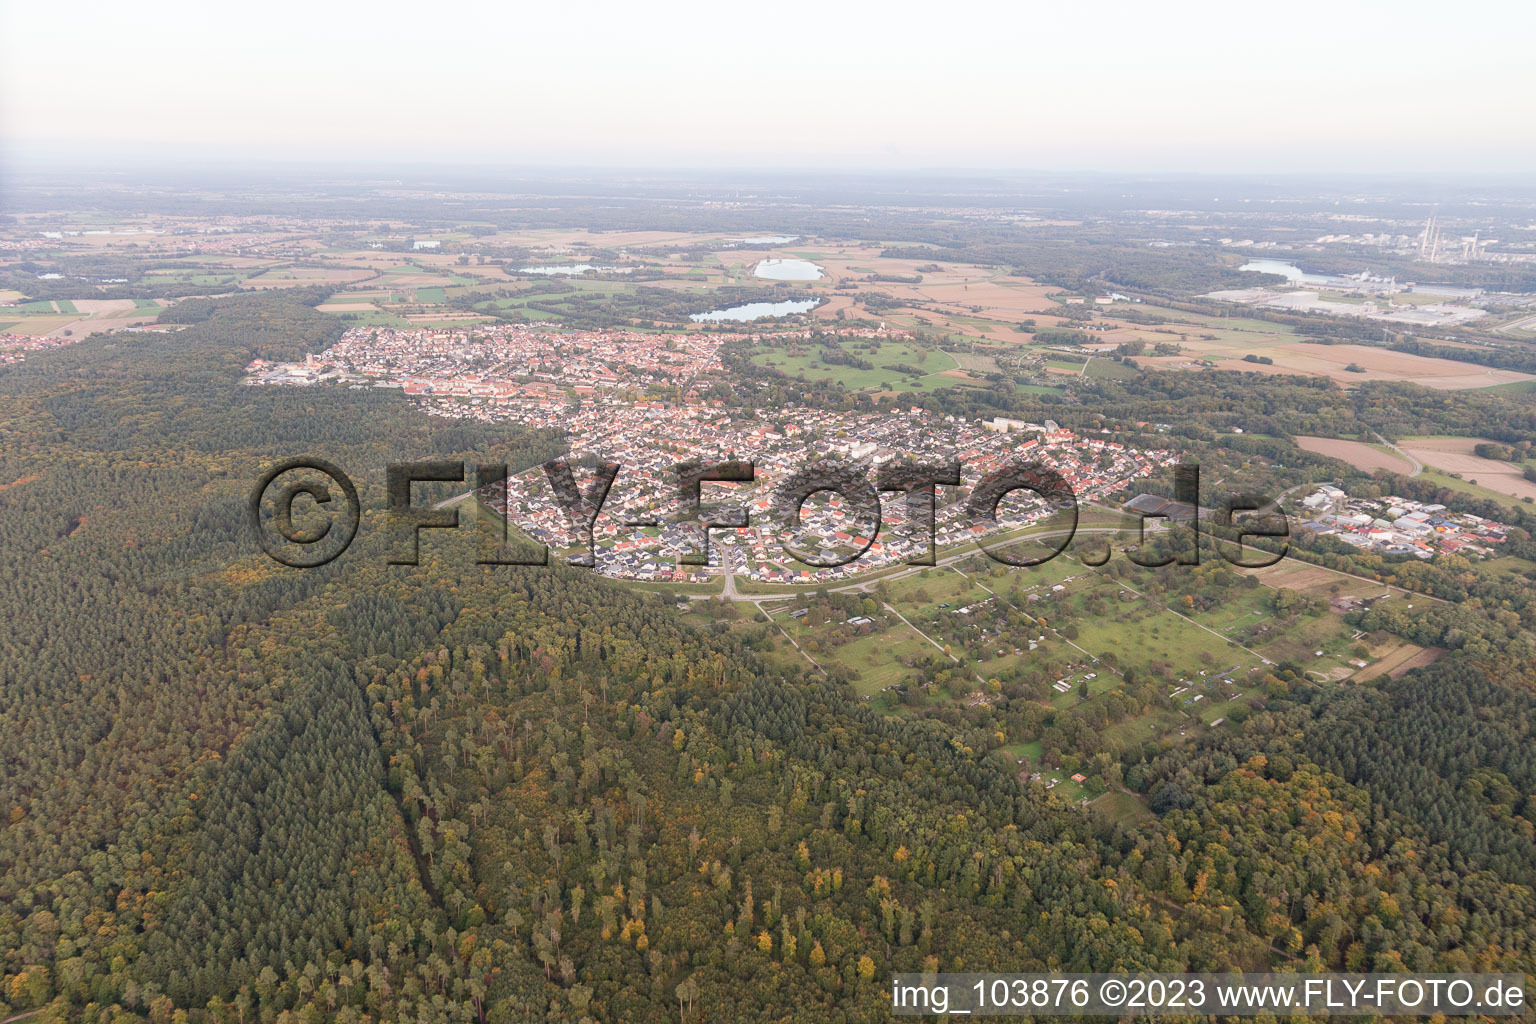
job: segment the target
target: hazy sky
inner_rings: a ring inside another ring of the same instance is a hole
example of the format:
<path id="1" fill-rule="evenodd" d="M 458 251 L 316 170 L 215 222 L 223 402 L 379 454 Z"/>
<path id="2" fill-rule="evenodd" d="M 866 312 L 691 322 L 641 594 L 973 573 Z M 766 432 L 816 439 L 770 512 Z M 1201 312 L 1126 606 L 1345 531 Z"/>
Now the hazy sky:
<path id="1" fill-rule="evenodd" d="M 0 0 L 0 139 L 12 159 L 64 151 L 105 167 L 121 157 L 395 159 L 542 164 L 1251 171 L 1536 171 L 1536 3 L 1298 0 L 1280 3 L 1081 0 L 1029 3 L 600 2 L 474 3 L 187 2 L 75 3 Z"/>

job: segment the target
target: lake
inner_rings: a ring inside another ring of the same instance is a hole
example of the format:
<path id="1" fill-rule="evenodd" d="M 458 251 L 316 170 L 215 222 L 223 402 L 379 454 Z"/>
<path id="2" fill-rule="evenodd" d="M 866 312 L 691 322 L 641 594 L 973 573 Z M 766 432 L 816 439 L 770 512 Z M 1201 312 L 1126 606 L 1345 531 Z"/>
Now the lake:
<path id="1" fill-rule="evenodd" d="M 800 236 L 792 236 L 772 235 L 770 236 L 758 236 L 738 239 L 738 244 L 750 244 L 783 245 L 797 240 Z"/>
<path id="2" fill-rule="evenodd" d="M 1239 267 L 1239 271 L 1269 273 L 1283 276 L 1293 283 L 1327 284 L 1332 281 L 1331 277 L 1305 273 L 1293 264 L 1275 259 L 1254 259 Z"/>
<path id="3" fill-rule="evenodd" d="M 754 276 L 764 279 L 782 281 L 814 281 L 820 279 L 823 275 L 819 267 L 809 261 L 798 259 L 766 259 L 759 262 L 754 269 Z"/>
<path id="4" fill-rule="evenodd" d="M 696 322 L 744 322 L 764 318 L 807 312 L 818 304 L 818 300 L 786 300 L 777 302 L 754 302 L 698 314 L 691 315 L 690 319 Z"/>
<path id="5" fill-rule="evenodd" d="M 579 264 L 556 265 L 518 268 L 516 272 L 533 274 L 566 276 L 583 274 L 590 271 L 628 273 L 634 268 L 628 267 L 598 266 L 583 263 Z"/>

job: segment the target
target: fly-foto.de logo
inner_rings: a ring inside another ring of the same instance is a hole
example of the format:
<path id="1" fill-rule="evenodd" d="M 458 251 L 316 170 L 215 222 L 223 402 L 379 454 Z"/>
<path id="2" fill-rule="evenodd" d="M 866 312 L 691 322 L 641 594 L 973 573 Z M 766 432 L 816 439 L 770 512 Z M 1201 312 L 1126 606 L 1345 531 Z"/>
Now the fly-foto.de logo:
<path id="1" fill-rule="evenodd" d="M 759 479 L 754 462 L 728 457 L 719 461 L 688 461 L 674 465 L 670 509 L 664 514 L 622 514 L 614 526 L 635 530 L 676 529 L 679 565 L 708 566 L 712 532 L 764 526 L 787 558 L 816 569 L 854 565 L 869 552 L 882 532 L 881 493 L 894 494 L 900 509 L 891 539 L 907 552 L 906 565 L 935 565 L 941 487 L 961 488 L 962 463 L 890 460 L 874 468 L 819 458 L 779 476 L 766 497 L 757 499 L 758 522 L 746 505 L 705 508 L 704 484 L 756 484 Z M 1078 530 L 1079 502 L 1070 484 L 1055 468 L 1037 461 L 1009 460 L 986 473 L 953 502 L 965 535 L 991 559 L 1016 568 L 1044 564 L 1067 550 Z M 358 488 L 344 470 L 324 459 L 306 456 L 285 460 L 267 469 L 251 493 L 247 510 L 250 527 L 264 552 L 283 565 L 308 569 L 332 562 L 351 546 L 362 523 Z M 1125 554 L 1142 567 L 1199 563 L 1200 544 L 1151 555 L 1146 549 L 1147 520 L 1162 519 L 1184 523 L 1199 537 L 1205 519 L 1225 534 L 1216 550 L 1228 563 L 1249 569 L 1272 565 L 1286 555 L 1289 525 L 1272 500 L 1258 494 L 1231 495 L 1213 507 L 1202 507 L 1198 464 L 1175 466 L 1175 496 L 1167 512 L 1139 516 L 1140 542 Z M 504 490 L 508 475 L 506 464 L 426 461 L 389 465 L 386 470 L 387 511 L 400 539 L 388 557 L 389 564 L 418 565 L 423 531 L 459 529 L 462 508 L 481 509 L 477 499 Z M 596 462 L 579 482 L 571 459 L 559 458 L 540 466 L 550 504 L 568 529 L 567 564 L 592 567 L 598 563 L 595 530 L 624 467 L 613 461 Z M 475 546 L 474 562 L 484 565 L 549 565 L 551 549 L 545 543 L 511 543 L 505 513 Z M 820 494 L 830 495 L 844 517 L 861 526 L 835 551 L 801 529 L 808 501 Z M 417 504 L 414 484 L 469 484 L 472 489 L 436 504 Z M 1020 551 L 1012 535 L 1005 541 L 998 536 L 1004 526 L 1048 522 L 1051 528 L 1031 534 L 1044 550 Z M 1277 540 L 1278 550 L 1245 547 L 1249 537 Z M 1112 556 L 1107 547 L 1084 561 L 1101 565 Z M 1011 497 L 1016 510 L 1004 519 L 999 507 Z"/>

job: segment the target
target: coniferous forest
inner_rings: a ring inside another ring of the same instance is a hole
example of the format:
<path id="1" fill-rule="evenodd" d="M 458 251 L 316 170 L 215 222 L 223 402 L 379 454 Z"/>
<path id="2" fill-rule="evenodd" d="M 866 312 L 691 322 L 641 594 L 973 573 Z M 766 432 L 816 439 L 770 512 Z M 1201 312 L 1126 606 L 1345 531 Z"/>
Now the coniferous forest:
<path id="1" fill-rule="evenodd" d="M 839 680 L 769 668 L 738 631 L 686 623 L 672 601 L 573 569 L 482 566 L 429 542 L 420 566 L 388 565 L 384 466 L 399 459 L 472 459 L 528 468 L 563 451 L 555 433 L 425 416 L 396 391 L 241 387 L 242 368 L 254 357 L 293 358 L 331 343 L 341 328 L 301 289 L 181 303 L 179 333 L 100 335 L 0 370 L 0 598 L 8 612 L 0 662 L 0 1019 L 181 1022 L 874 1021 L 888 1018 L 884 981 L 900 971 L 1166 970 L 1530 971 L 1536 963 L 1536 726 L 1527 596 L 1448 577 L 1435 585 L 1460 586 L 1457 654 L 1374 688 L 1277 687 L 1239 730 L 1140 750 L 1123 765 L 1124 784 L 1155 812 L 1147 823 L 1116 822 L 1058 799 L 944 721 L 877 714 Z M 250 485 L 273 459 L 308 451 L 350 468 L 361 490 L 364 526 L 348 556 L 312 571 L 282 568 L 253 545 L 243 516 Z M 1126 415 L 1179 398 L 1190 377 L 1104 385 Z M 1272 382 L 1276 417 L 1303 386 L 1282 376 Z M 1346 418 L 1334 395 L 1319 395 L 1307 418 Z M 1269 401 L 1252 381 L 1232 401 Z"/>

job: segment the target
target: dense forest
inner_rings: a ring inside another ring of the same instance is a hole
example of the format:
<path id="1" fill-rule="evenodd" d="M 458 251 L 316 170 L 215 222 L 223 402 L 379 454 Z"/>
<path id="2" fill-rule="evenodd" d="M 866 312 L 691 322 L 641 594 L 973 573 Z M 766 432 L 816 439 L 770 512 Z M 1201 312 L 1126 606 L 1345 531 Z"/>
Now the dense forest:
<path id="1" fill-rule="evenodd" d="M 899 970 L 1531 969 L 1536 965 L 1530 608 L 1520 593 L 1462 579 L 1473 637 L 1433 667 L 1375 687 L 1321 689 L 1281 678 L 1240 730 L 1129 752 L 1116 771 L 1156 814 L 1142 826 L 1115 822 L 1050 795 L 958 721 L 878 715 L 840 681 L 772 670 L 735 630 L 686 624 L 670 601 L 567 568 L 479 567 L 433 536 L 418 567 L 388 565 L 384 465 L 405 458 L 471 458 L 528 467 L 560 452 L 560 437 L 499 425 L 426 418 L 394 390 L 242 388 L 241 370 L 254 355 L 286 359 L 328 344 L 338 327 L 298 291 L 191 300 L 176 306 L 179 333 L 99 336 L 0 370 L 0 592 L 10 612 L 0 654 L 0 1019 L 169 1022 L 876 1021 L 889 1015 L 883 982 Z M 949 408 L 1099 422 L 1130 432 L 1165 408 L 1171 421 L 1274 423 L 1276 435 L 1307 429 L 1491 428 L 1475 396 L 1408 404 L 1391 385 L 1342 392 L 1294 378 L 1189 373 L 1092 382 L 1101 401 L 1078 408 L 953 392 L 922 398 Z M 356 471 L 365 526 L 347 555 L 317 570 L 285 569 L 261 555 L 244 529 L 247 489 L 273 458 L 315 453 Z M 1529 440 L 1536 412 L 1499 422 L 1495 439 Z M 791 385 L 762 374 L 743 385 L 768 392 Z"/>

